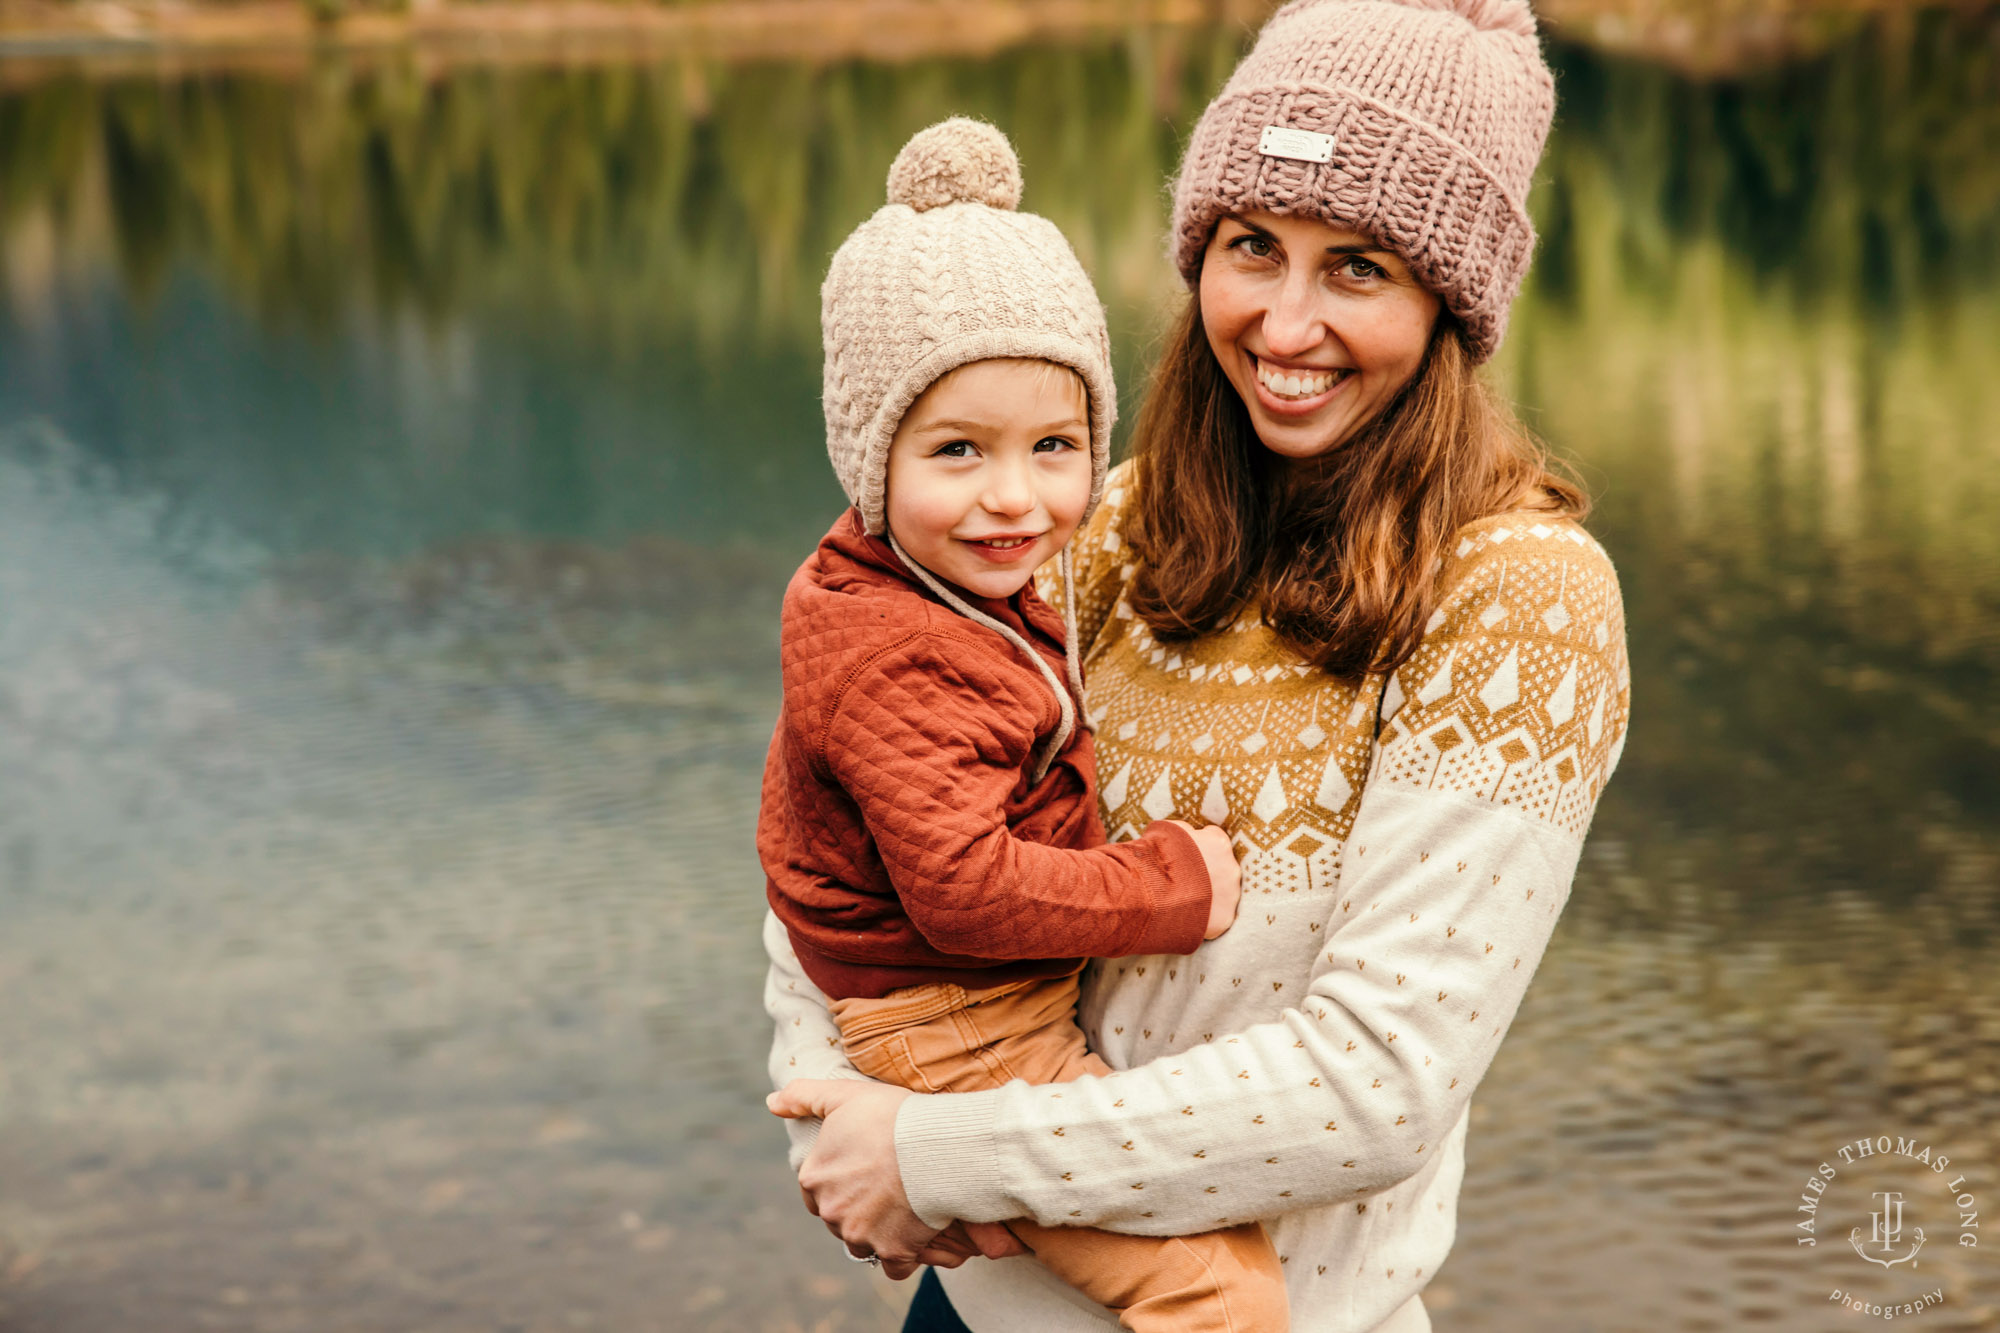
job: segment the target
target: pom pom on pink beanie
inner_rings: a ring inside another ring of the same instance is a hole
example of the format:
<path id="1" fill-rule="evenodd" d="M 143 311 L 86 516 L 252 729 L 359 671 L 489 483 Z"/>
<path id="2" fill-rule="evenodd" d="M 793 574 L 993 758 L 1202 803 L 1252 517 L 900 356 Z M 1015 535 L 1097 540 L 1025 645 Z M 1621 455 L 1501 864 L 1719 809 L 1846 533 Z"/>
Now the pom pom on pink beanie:
<path id="1" fill-rule="evenodd" d="M 1191 288 L 1198 284 L 1203 253 L 1219 219 L 1254 211 L 1316 218 L 1365 233 L 1403 258 L 1462 324 L 1475 359 L 1484 361 L 1498 347 L 1536 239 L 1524 203 L 1553 115 L 1553 84 L 1526 0 L 1293 0 L 1271 18 L 1191 136 L 1175 190 L 1172 243 L 1176 265 Z"/>
<path id="2" fill-rule="evenodd" d="M 1044 218 L 1016 211 L 1023 185 L 1018 160 L 1004 133 L 982 122 L 956 116 L 918 133 L 900 152 L 888 175 L 888 203 L 853 232 L 835 254 L 822 287 L 823 401 L 829 455 L 849 500 L 859 509 L 869 533 L 885 532 L 885 485 L 889 444 L 911 404 L 943 375 L 967 363 L 994 358 L 1041 359 L 1075 370 L 1088 392 L 1093 464 L 1092 507 L 1102 492 L 1116 407 L 1105 315 L 1094 288 L 1061 231 Z"/>

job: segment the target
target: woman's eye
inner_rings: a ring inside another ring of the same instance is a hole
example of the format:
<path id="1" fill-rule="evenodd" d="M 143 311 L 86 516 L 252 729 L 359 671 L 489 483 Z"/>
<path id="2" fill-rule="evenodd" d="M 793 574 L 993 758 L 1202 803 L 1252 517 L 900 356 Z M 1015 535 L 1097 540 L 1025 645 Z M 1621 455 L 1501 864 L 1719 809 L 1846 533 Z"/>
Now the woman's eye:
<path id="1" fill-rule="evenodd" d="M 1382 266 L 1362 257 L 1350 255 L 1346 257 L 1343 266 L 1351 277 L 1368 280 L 1386 276 L 1386 271 Z"/>
<path id="2" fill-rule="evenodd" d="M 1231 247 L 1259 258 L 1269 257 L 1273 252 L 1273 246 L 1269 238 L 1253 233 L 1248 233 L 1230 242 Z"/>

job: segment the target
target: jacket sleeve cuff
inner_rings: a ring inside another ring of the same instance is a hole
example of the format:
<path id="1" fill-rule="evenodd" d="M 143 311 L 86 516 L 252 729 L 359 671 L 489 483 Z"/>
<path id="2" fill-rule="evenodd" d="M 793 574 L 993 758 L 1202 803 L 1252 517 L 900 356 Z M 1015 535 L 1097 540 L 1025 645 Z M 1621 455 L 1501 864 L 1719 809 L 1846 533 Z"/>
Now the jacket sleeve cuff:
<path id="1" fill-rule="evenodd" d="M 1161 954 L 1191 955 L 1202 944 L 1211 907 L 1212 887 L 1205 860 L 1192 836 L 1183 827 L 1164 821 L 1154 821 L 1137 841 L 1155 855 L 1158 867 L 1150 877 L 1154 908 L 1139 933 L 1119 956 L 1139 956 Z"/>
<path id="2" fill-rule="evenodd" d="M 997 1090 L 971 1093 L 918 1095 L 906 1098 L 898 1112 L 895 1128 L 895 1144 L 904 1190 L 913 1210 L 926 1224 L 942 1229 L 953 1221 L 1003 1221 L 1022 1214 L 1021 1206 L 1009 1200 L 1001 1185 L 996 1140 Z"/>

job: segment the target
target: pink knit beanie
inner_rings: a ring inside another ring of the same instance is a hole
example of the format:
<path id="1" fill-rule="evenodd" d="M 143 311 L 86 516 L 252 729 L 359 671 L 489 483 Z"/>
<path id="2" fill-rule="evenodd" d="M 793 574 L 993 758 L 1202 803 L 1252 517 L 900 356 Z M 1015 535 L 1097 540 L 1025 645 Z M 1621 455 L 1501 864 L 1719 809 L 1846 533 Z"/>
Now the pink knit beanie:
<path id="1" fill-rule="evenodd" d="M 1274 15 L 1194 131 L 1176 184 L 1173 241 L 1176 264 L 1190 287 L 1197 286 L 1204 251 L 1220 218 L 1251 211 L 1310 217 L 1363 232 L 1402 257 L 1462 323 L 1476 361 L 1497 349 L 1535 241 L 1524 202 L 1552 120 L 1553 84 L 1526 0 L 1293 0 Z"/>

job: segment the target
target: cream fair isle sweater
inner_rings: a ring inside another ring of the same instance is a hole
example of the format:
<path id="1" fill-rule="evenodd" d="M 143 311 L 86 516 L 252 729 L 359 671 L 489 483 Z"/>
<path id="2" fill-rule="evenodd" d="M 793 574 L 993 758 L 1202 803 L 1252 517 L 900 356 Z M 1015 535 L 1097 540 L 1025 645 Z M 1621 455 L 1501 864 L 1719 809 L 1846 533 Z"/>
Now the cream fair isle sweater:
<path id="1" fill-rule="evenodd" d="M 1441 573 L 1443 598 L 1415 655 L 1391 675 L 1341 683 L 1301 663 L 1254 614 L 1186 645 L 1158 642 L 1123 600 L 1133 569 L 1119 535 L 1131 482 L 1121 466 L 1073 556 L 1105 826 L 1120 840 L 1167 816 L 1228 827 L 1242 859 L 1245 895 L 1234 928 L 1193 955 L 1097 960 L 1085 971 L 1079 1020 L 1091 1046 L 1121 1073 L 1070 1084 L 911 1098 L 898 1117 L 897 1152 L 911 1204 L 931 1223 L 1017 1218 L 1172 1236 L 1260 1218 L 1284 1259 L 1296 1333 L 1369 1333 L 1423 1289 L 1452 1246 L 1471 1095 L 1493 1059 L 1564 905 L 1593 807 L 1622 750 L 1629 696 L 1621 599 L 1609 558 L 1576 523 L 1525 512 L 1481 520 L 1463 529 Z M 1025 1257 L 941 1272 L 953 1304 L 975 1333 L 1107 1333 L 1117 1322 Z M 823 998 L 804 976 L 774 920 L 767 920 L 773 1079 L 861 1077 L 845 1062 Z M 810 1122 L 794 1129 L 795 1167 L 817 1131 Z"/>

